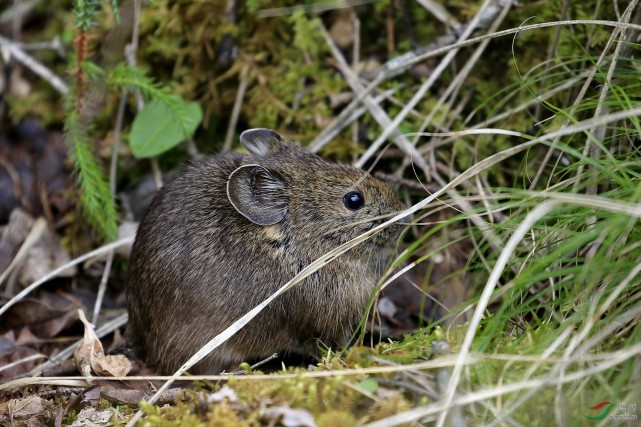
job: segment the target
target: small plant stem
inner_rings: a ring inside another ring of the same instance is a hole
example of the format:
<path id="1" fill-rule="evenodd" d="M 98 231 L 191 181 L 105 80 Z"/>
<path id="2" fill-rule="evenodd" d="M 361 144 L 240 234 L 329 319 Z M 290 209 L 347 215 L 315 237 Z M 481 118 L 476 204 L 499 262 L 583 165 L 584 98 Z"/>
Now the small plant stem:
<path id="1" fill-rule="evenodd" d="M 76 90 L 75 97 L 76 95 L 76 110 L 80 116 L 82 115 L 85 84 L 86 78 L 83 67 L 83 64 L 86 58 L 87 54 L 88 41 L 86 32 L 82 28 L 78 28 L 78 32 L 75 41 L 74 41 L 77 58 L 76 62 L 77 64 L 77 69 L 75 70 Z"/>
<path id="2" fill-rule="evenodd" d="M 227 151 L 231 150 L 234 136 L 244 97 L 248 82 L 248 76 L 249 66 L 245 65 L 241 70 L 240 75 L 240 80 L 228 127 L 223 147 L 223 151 Z"/>
<path id="3" fill-rule="evenodd" d="M 355 110 L 349 110 L 349 114 L 341 118 L 341 125 L 330 126 L 331 130 L 327 131 L 330 127 L 328 127 L 322 132 L 322 136 L 316 137 L 312 143 L 306 148 L 311 152 L 315 153 L 319 151 L 337 135 L 341 132 L 343 128 L 357 120 L 367 112 L 367 110 L 364 106 Z M 382 103 L 384 100 L 388 100 L 394 93 L 394 89 L 389 89 L 374 97 L 373 96 L 373 101 L 378 104 Z M 348 111 L 347 108 L 342 111 Z"/>
<path id="4" fill-rule="evenodd" d="M 628 28 L 626 25 L 621 27 L 617 27 L 613 32 L 596 65 L 593 69 L 592 77 L 589 80 L 589 84 L 591 81 L 603 62 L 606 55 L 612 45 L 624 30 Z M 633 0 L 628 6 L 624 12 L 622 19 L 623 20 L 622 24 L 626 24 L 629 22 L 631 14 L 637 4 L 637 0 Z M 583 174 L 585 168 L 585 164 L 580 164 L 575 175 L 577 179 L 572 190 L 577 191 L 581 181 L 580 178 Z M 589 153 L 590 145 L 587 140 L 582 154 L 586 157 Z M 569 115 L 574 117 L 574 113 L 579 104 L 575 102 Z M 588 81 L 584 84 L 585 91 L 587 91 L 588 85 Z M 569 123 L 569 118 L 563 123 Z M 637 24 L 637 29 L 641 29 Z"/>
<path id="5" fill-rule="evenodd" d="M 564 27 L 559 26 L 555 30 L 553 39 L 550 45 L 544 67 L 543 75 L 547 76 L 550 66 L 557 54 L 557 50 L 560 39 L 561 32 Z M 560 16 L 561 20 L 567 19 L 570 0 L 563 0 L 563 7 Z M 542 103 L 538 103 L 536 106 L 534 115 L 537 120 L 541 120 Z M 548 86 L 547 82 L 547 78 L 543 78 L 539 85 L 540 90 L 544 90 Z"/>
<path id="6" fill-rule="evenodd" d="M 568 118 L 566 118 L 561 127 L 567 127 L 571 122 L 570 117 L 573 117 L 581 102 L 584 98 L 601 64 L 605 61 L 606 53 L 614 42 L 620 29 L 621 28 L 616 27 L 612 34 L 595 65 L 590 71 L 584 83 L 574 101 L 568 113 Z M 543 173 L 545 168 L 549 161 L 558 144 L 559 138 L 556 138 L 548 149 L 540 167 L 539 167 L 535 176 L 532 180 L 529 187 L 531 190 L 535 188 Z M 575 184 L 575 189 L 577 188 L 579 181 L 578 177 L 582 174 L 583 168 L 581 164 L 579 167 L 580 173 L 577 173 L 577 180 Z"/>
<path id="7" fill-rule="evenodd" d="M 124 118 L 124 112 L 129 92 L 125 91 L 121 94 L 114 133 L 114 139 L 111 156 L 109 180 L 111 200 L 115 203 L 116 184 L 118 156 L 120 149 L 122 129 Z M 105 265 L 99 286 L 92 317 L 92 323 L 97 326 L 99 314 L 106 289 L 109 275 L 112 265 L 114 257 L 114 252 L 112 249 L 107 255 Z"/>
<path id="8" fill-rule="evenodd" d="M 439 3 L 433 0 L 417 0 L 417 2 L 429 12 L 438 20 L 453 30 L 458 30 L 462 25 Z"/>
<path id="9" fill-rule="evenodd" d="M 351 14 L 351 18 L 353 26 L 353 36 L 352 59 L 352 69 L 354 73 L 357 73 L 357 69 L 360 58 L 361 39 L 360 38 L 360 21 L 357 14 L 352 9 Z M 359 125 L 358 120 L 354 120 L 351 131 L 352 131 L 352 142 L 354 146 L 358 146 L 359 142 Z M 356 160 L 355 153 L 354 154 L 353 162 Z"/>
<path id="10" fill-rule="evenodd" d="M 623 43 L 616 43 L 614 52 L 610 59 L 610 65 L 606 77 L 605 84 L 601 85 L 601 89 L 598 102 L 595 110 L 594 117 L 598 117 L 609 110 L 605 101 L 612 84 L 612 78 L 618 64 L 618 60 L 625 44 Z M 604 126 L 599 126 L 589 130 L 585 143 L 583 153 L 584 156 L 590 156 L 597 161 L 601 155 L 601 150 L 598 144 L 595 148 L 595 141 L 600 143 L 604 139 L 606 130 Z M 587 194 L 596 194 L 597 188 L 597 175 L 596 171 L 592 170 L 590 181 L 586 190 Z M 628 23 L 631 17 L 632 11 L 636 7 L 637 1 L 633 0 L 622 17 L 622 22 Z M 620 37 L 625 40 L 627 29 L 620 30 Z M 636 18 L 639 18 L 639 13 Z"/>

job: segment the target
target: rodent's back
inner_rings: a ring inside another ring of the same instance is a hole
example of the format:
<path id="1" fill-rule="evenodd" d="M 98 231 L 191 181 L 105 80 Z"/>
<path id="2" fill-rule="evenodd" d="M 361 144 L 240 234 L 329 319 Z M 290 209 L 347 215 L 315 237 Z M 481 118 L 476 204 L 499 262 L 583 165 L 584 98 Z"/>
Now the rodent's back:
<path id="1" fill-rule="evenodd" d="M 130 259 L 128 298 L 131 337 L 147 356 L 147 361 L 164 373 L 174 371 L 204 344 L 270 295 L 316 258 L 375 223 L 366 223 L 345 231 L 345 216 L 323 198 L 343 197 L 343 193 L 353 187 L 371 196 L 389 198 L 385 202 L 362 207 L 354 216 L 370 208 L 378 214 L 389 213 L 402 207 L 389 188 L 355 168 L 332 164 L 283 141 L 263 129 L 252 137 L 268 139 L 271 150 L 262 145 L 247 155 L 223 154 L 186 166 L 156 196 L 141 223 Z M 344 344 L 355 323 L 359 320 L 377 278 L 370 262 L 374 251 L 388 245 L 384 235 L 375 237 L 370 245 L 347 253 L 312 275 L 277 299 L 254 320 L 194 368 L 192 372 L 216 373 L 232 364 L 282 351 L 310 352 L 316 345 L 316 339 L 333 346 Z M 273 153 L 274 147 L 287 150 L 277 155 Z M 251 191 L 262 184 L 266 191 Z"/>

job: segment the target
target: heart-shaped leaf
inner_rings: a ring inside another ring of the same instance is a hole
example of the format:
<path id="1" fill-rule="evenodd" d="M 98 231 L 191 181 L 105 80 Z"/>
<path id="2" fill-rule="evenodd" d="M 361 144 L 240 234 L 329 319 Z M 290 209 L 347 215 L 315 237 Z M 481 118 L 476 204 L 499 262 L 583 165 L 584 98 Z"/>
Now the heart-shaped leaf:
<path id="1" fill-rule="evenodd" d="M 187 103 L 179 97 L 172 97 L 170 103 L 156 99 L 147 104 L 143 110 L 139 112 L 133 123 L 129 139 L 130 147 L 134 156 L 138 158 L 146 158 L 156 156 L 172 148 L 192 136 L 202 119 L 202 111 L 199 105 L 194 102 Z"/>

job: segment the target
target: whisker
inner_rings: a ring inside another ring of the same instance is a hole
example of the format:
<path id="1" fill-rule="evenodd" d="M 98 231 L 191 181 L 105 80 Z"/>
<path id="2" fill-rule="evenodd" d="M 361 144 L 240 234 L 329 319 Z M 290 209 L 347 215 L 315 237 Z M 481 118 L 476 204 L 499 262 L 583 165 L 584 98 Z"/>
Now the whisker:
<path id="1" fill-rule="evenodd" d="M 366 218 L 352 222 L 348 224 L 340 226 L 326 232 L 326 234 L 330 234 L 336 231 L 352 227 L 353 226 L 372 222 L 377 220 L 389 218 L 395 216 L 400 212 L 391 212 L 393 213 L 384 214 Z M 401 223 L 398 220 L 397 223 Z"/>
<path id="2" fill-rule="evenodd" d="M 397 224 L 401 225 L 410 226 L 421 225 L 428 226 L 441 224 L 446 223 L 451 221 L 447 220 L 440 220 L 440 221 L 420 222 L 406 222 L 398 221 Z"/>

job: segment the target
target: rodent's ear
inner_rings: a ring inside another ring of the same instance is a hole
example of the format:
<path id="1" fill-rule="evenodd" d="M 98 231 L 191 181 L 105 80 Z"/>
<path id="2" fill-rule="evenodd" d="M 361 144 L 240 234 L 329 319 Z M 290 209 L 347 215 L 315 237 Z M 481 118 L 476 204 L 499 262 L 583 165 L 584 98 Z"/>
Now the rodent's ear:
<path id="1" fill-rule="evenodd" d="M 271 153 L 272 154 L 280 150 L 283 146 L 283 138 L 278 134 L 270 129 L 260 128 L 250 129 L 243 132 L 240 136 L 240 140 L 244 147 L 245 147 L 253 154 L 260 156 L 264 156 Z"/>
<path id="2" fill-rule="evenodd" d="M 252 164 L 242 166 L 234 170 L 230 175 L 227 182 L 227 195 L 231 203 L 238 212 L 254 223 L 260 225 L 271 225 L 280 222 L 287 214 L 289 199 L 286 191 L 287 185 L 282 179 L 261 166 Z"/>

